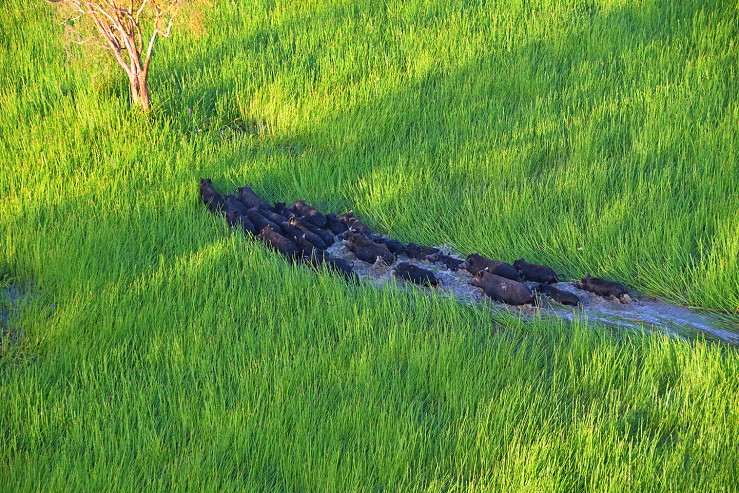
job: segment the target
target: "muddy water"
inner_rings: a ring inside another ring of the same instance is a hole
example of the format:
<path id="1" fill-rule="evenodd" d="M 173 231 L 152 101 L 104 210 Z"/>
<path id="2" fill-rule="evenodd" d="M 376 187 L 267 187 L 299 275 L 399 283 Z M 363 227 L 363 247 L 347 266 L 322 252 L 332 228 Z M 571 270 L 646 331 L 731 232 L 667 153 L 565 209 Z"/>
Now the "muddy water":
<path id="1" fill-rule="evenodd" d="M 516 308 L 492 301 L 482 290 L 469 284 L 472 276 L 464 270 L 450 271 L 442 265 L 411 259 L 400 254 L 397 261 L 404 261 L 432 271 L 440 281 L 440 286 L 431 289 L 450 295 L 464 304 L 488 303 L 504 310 L 515 310 L 528 315 L 542 313 L 570 320 L 580 318 L 626 329 L 657 331 L 688 338 L 692 338 L 700 335 L 708 339 L 739 345 L 739 317 L 721 316 L 691 311 L 685 308 L 653 300 L 642 299 L 636 294 L 632 303 L 622 303 L 615 299 L 607 299 L 577 288 L 572 283 L 562 282 L 554 284 L 557 288 L 574 293 L 582 300 L 582 307 L 573 307 L 556 304 L 544 298 L 540 307 L 528 306 Z M 362 278 L 382 287 L 390 284 L 402 288 L 403 281 L 396 281 L 392 273 L 393 265 L 387 266 L 381 260 L 372 265 L 358 260 L 342 242 L 338 241 L 327 250 L 330 255 L 337 256 L 353 263 L 355 272 Z M 437 246 L 444 253 L 458 258 L 447 245 Z"/>
<path id="2" fill-rule="evenodd" d="M 557 283 L 556 287 L 575 293 L 584 301 L 581 309 L 571 309 L 555 304 L 548 304 L 545 309 L 569 320 L 578 317 L 611 325 L 631 329 L 645 329 L 651 331 L 658 331 L 690 338 L 701 334 L 707 339 L 713 339 L 739 345 L 739 318 L 696 312 L 677 306 L 654 300 L 640 299 L 635 295 L 633 303 L 623 304 L 616 300 L 610 300 L 576 288 L 570 283 Z"/>
<path id="3" fill-rule="evenodd" d="M 17 303 L 22 296 L 22 291 L 15 286 L 11 285 L 6 288 L 3 288 L 0 292 L 0 334 L 3 334 L 6 329 L 7 329 L 10 315 L 10 311 Z"/>
<path id="4" fill-rule="evenodd" d="M 28 295 L 27 290 L 22 286 L 10 285 L 0 291 L 0 351 L 7 349 L 7 344 L 17 342 L 20 336 L 24 334 L 26 330 L 11 330 L 9 327 L 10 323 L 11 313 L 18 309 L 18 304 L 22 302 L 24 297 Z"/>

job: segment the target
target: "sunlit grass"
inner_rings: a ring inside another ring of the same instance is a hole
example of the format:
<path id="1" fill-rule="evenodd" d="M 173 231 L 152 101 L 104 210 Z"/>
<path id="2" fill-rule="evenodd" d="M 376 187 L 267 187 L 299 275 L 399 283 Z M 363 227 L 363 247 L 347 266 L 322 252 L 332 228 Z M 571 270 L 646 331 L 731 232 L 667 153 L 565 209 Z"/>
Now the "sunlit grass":
<path id="1" fill-rule="evenodd" d="M 126 83 L 115 64 L 65 44 L 47 3 L 31 2 L 0 13 L 0 283 L 28 283 L 31 295 L 9 316 L 10 330 L 25 334 L 0 354 L 0 486 L 7 490 L 261 490 L 720 491 L 738 485 L 736 439 L 739 435 L 739 358 L 734 348 L 548 320 L 522 320 L 419 291 L 382 290 L 290 265 L 249 238 L 233 233 L 197 201 L 197 180 L 207 175 L 223 192 L 248 183 L 271 202 L 304 198 L 326 211 L 354 210 L 372 228 L 407 242 L 453 245 L 460 253 L 479 252 L 509 261 L 519 257 L 550 264 L 570 280 L 588 273 L 613 278 L 647 294 L 706 309 L 734 312 L 739 308 L 739 201 L 737 9 L 721 2 L 368 2 L 216 2 L 198 26 L 183 26 L 157 46 L 151 82 L 154 112 L 146 117 L 129 110 Z"/>

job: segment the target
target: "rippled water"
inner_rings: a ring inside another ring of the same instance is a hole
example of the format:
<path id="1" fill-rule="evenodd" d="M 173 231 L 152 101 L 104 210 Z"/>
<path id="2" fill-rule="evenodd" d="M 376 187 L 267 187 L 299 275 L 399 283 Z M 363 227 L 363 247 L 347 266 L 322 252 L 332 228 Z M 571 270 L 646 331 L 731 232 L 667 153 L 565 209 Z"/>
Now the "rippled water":
<path id="1" fill-rule="evenodd" d="M 557 283 L 557 287 L 577 294 L 583 301 L 583 307 L 579 309 L 571 309 L 555 304 L 549 304 L 546 309 L 555 313 L 559 316 L 571 320 L 576 317 L 585 317 L 589 320 L 627 328 L 660 331 L 671 334 L 690 337 L 701 334 L 710 339 L 716 339 L 739 345 L 739 318 L 730 316 L 696 312 L 686 308 L 654 300 L 646 300 L 636 297 L 632 303 L 625 304 L 600 297 L 588 292 L 577 289 L 570 283 Z"/>
<path id="2" fill-rule="evenodd" d="M 524 313 L 543 312 L 569 320 L 581 318 L 627 329 L 658 331 L 689 338 L 701 335 L 708 339 L 717 340 L 739 345 L 739 317 L 695 312 L 686 308 L 654 300 L 640 299 L 638 295 L 633 296 L 634 302 L 625 304 L 613 299 L 607 299 L 577 288 L 572 283 L 561 282 L 554 284 L 557 288 L 574 293 L 582 300 L 582 306 L 577 308 L 553 303 L 545 298 L 541 307 L 528 307 L 523 309 Z M 441 283 L 439 287 L 433 289 L 450 294 L 459 301 L 467 304 L 482 303 L 494 304 L 502 309 L 510 309 L 507 305 L 495 302 L 489 299 L 482 290 L 469 284 L 472 275 L 463 270 L 451 271 L 438 264 L 410 259 L 402 255 L 397 260 L 411 263 L 433 271 Z M 383 287 L 394 279 L 392 272 L 393 265 L 388 266 L 379 261 L 373 265 L 358 260 L 340 241 L 328 249 L 329 254 L 353 262 L 355 272 L 362 278 L 370 281 Z M 439 246 L 443 252 L 455 256 L 448 246 Z"/>

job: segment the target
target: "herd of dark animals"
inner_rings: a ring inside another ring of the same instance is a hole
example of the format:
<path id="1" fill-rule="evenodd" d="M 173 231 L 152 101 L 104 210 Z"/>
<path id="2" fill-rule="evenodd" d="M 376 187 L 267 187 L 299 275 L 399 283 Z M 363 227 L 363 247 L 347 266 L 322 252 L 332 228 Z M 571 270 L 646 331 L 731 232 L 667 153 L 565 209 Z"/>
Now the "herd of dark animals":
<path id="1" fill-rule="evenodd" d="M 269 248 L 280 253 L 292 262 L 302 262 L 314 268 L 326 268 L 340 273 L 349 279 L 357 280 L 352 264 L 343 259 L 329 255 L 326 250 L 337 241 L 344 241 L 345 246 L 361 261 L 373 265 L 378 259 L 389 266 L 395 264 L 392 272 L 395 277 L 423 286 L 437 286 L 439 281 L 433 272 L 407 262 L 398 261 L 397 256 L 404 255 L 411 259 L 422 260 L 441 265 L 452 271 L 463 269 L 473 275 L 470 284 L 482 289 L 489 298 L 511 305 L 534 304 L 536 295 L 545 296 L 557 303 L 576 306 L 582 303 L 577 295 L 553 286 L 558 280 L 555 271 L 547 266 L 529 263 L 522 258 L 511 264 L 472 254 L 463 260 L 442 253 L 439 249 L 411 243 L 403 244 L 393 239 L 374 233 L 350 211 L 342 215 L 330 214 L 324 215 L 301 199 L 289 207 L 284 203 L 271 204 L 259 197 L 249 185 L 239 188 L 236 193 L 224 197 L 214 188 L 210 179 L 200 179 L 200 193 L 203 203 L 214 213 L 224 215 L 229 225 L 255 236 Z M 626 288 L 621 283 L 586 276 L 574 286 L 604 297 L 615 298 L 625 302 L 629 300 Z"/>

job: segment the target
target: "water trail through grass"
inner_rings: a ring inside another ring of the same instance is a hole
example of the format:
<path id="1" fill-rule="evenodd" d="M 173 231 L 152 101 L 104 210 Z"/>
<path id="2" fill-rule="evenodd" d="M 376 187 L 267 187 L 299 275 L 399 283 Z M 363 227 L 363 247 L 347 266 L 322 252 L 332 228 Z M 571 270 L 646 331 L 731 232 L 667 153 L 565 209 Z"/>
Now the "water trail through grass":
<path id="1" fill-rule="evenodd" d="M 460 302 L 471 305 L 485 303 L 499 310 L 516 310 L 528 316 L 543 314 L 563 318 L 568 320 L 585 319 L 616 327 L 635 330 L 660 331 L 668 334 L 690 338 L 702 336 L 710 340 L 717 340 L 739 345 L 739 319 L 731 316 L 696 312 L 683 307 L 635 295 L 633 303 L 623 303 L 617 300 L 610 300 L 578 288 L 571 282 L 553 283 L 554 287 L 576 294 L 582 302 L 581 307 L 570 307 L 551 302 L 542 296 L 538 307 L 527 305 L 517 308 L 493 301 L 484 294 L 483 290 L 470 284 L 472 276 L 464 270 L 450 271 L 437 263 L 402 257 L 398 259 L 432 271 L 441 283 L 436 289 L 439 293 L 448 295 Z M 392 271 L 396 264 L 387 265 L 379 259 L 374 265 L 358 260 L 342 242 L 337 242 L 327 251 L 332 255 L 352 262 L 354 271 L 361 277 L 381 287 L 403 288 L 403 281 L 396 281 Z M 445 253 L 460 259 L 447 245 L 436 246 Z M 536 283 L 527 283 L 532 289 Z"/>
<path id="2" fill-rule="evenodd" d="M 547 304 L 546 310 L 569 320 L 580 317 L 610 325 L 630 329 L 657 331 L 692 338 L 701 335 L 709 339 L 719 340 L 739 345 L 739 319 L 731 316 L 692 311 L 687 308 L 656 300 L 636 298 L 633 303 L 624 304 L 616 301 L 611 301 L 576 288 L 570 283 L 556 283 L 556 287 L 577 294 L 584 302 L 581 310 L 573 310 L 558 304 Z"/>

